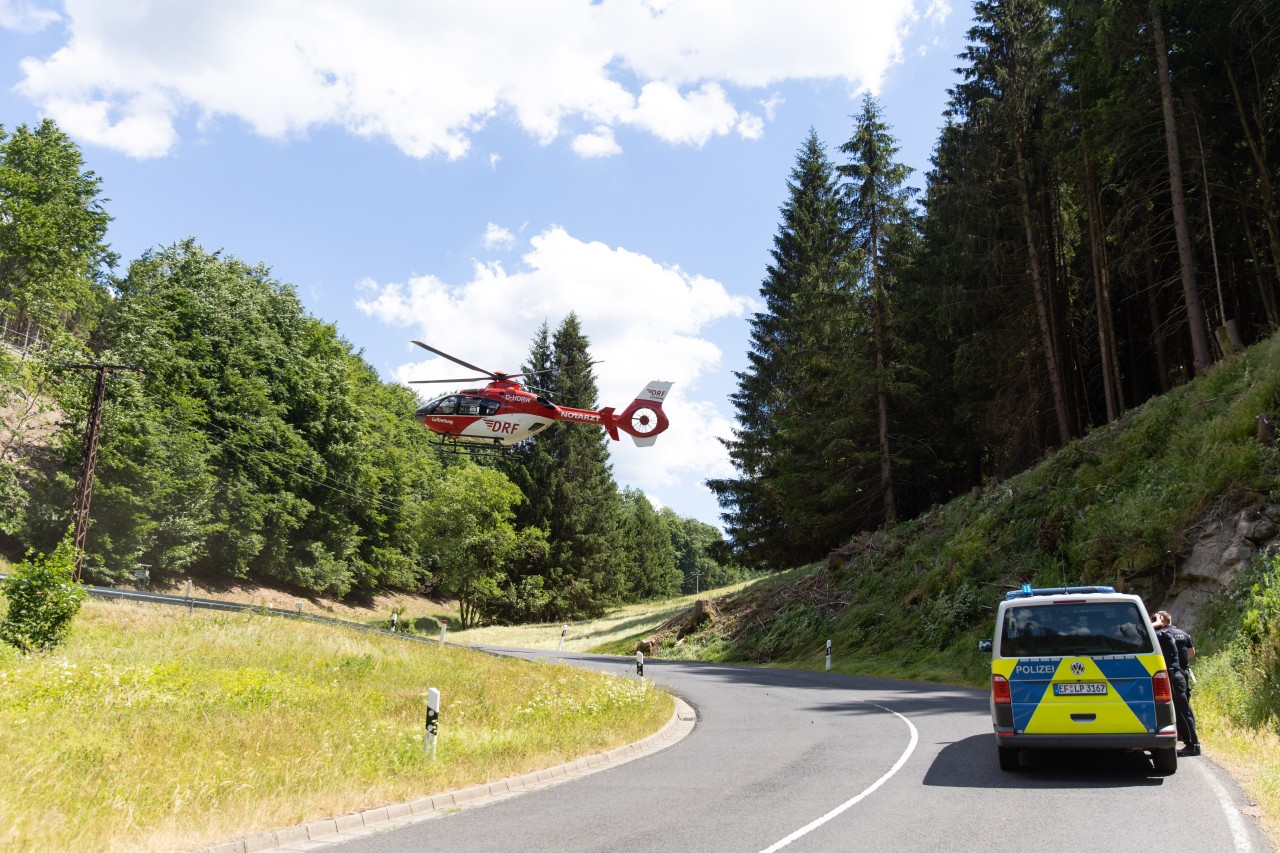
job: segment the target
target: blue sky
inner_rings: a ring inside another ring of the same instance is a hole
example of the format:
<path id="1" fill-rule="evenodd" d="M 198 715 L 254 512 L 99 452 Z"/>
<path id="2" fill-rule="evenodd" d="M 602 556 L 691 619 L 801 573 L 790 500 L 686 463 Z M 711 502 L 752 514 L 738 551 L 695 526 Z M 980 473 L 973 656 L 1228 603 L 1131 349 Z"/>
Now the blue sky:
<path id="1" fill-rule="evenodd" d="M 539 326 L 576 311 L 592 344 L 602 405 L 625 406 L 651 378 L 675 382 L 666 409 L 673 425 L 652 448 L 612 444 L 615 478 L 676 511 L 718 525 L 720 509 L 702 481 L 734 473 L 718 440 L 733 428 L 734 371 L 745 368 L 749 329 L 796 154 L 812 126 L 837 161 L 865 91 L 876 94 L 921 188 L 971 14 L 961 0 L 467 0 L 0 0 L 0 123 L 9 128 L 50 116 L 80 144 L 88 167 L 100 175 L 112 223 L 107 238 L 125 265 L 148 249 L 193 237 L 206 248 L 270 266 L 277 278 L 295 285 L 309 312 L 333 325 L 389 381 L 455 376 L 459 369 L 410 345 L 414 337 L 490 370 L 517 371 Z"/>

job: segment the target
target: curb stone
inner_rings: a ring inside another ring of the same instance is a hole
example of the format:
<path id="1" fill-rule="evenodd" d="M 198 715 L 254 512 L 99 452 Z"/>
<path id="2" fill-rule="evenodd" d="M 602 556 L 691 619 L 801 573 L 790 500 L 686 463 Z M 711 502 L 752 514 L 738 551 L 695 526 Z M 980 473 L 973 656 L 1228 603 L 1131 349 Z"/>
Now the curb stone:
<path id="1" fill-rule="evenodd" d="M 310 850 L 437 817 L 456 810 L 478 806 L 554 785 L 617 766 L 673 745 L 692 732 L 697 720 L 696 710 L 677 696 L 673 696 L 675 706 L 671 719 L 657 732 L 639 741 L 542 770 L 457 790 L 418 798 L 413 800 L 267 832 L 259 832 L 195 849 L 190 853 L 255 853 L 259 851 L 299 851 Z"/>

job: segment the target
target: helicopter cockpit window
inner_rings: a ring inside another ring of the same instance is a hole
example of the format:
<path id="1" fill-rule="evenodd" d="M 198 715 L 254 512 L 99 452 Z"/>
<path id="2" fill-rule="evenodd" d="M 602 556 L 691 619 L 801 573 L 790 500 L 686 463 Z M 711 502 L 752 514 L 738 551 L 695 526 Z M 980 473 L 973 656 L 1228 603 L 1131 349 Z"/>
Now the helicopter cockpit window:
<path id="1" fill-rule="evenodd" d="M 451 415 L 457 413 L 458 397 L 454 396 L 450 396 L 439 399 L 431 408 L 431 413 L 439 415 Z"/>
<path id="2" fill-rule="evenodd" d="M 480 397 L 459 397 L 458 402 L 457 414 L 467 416 L 493 416 L 498 410 L 500 405 L 498 401 L 490 400 Z"/>

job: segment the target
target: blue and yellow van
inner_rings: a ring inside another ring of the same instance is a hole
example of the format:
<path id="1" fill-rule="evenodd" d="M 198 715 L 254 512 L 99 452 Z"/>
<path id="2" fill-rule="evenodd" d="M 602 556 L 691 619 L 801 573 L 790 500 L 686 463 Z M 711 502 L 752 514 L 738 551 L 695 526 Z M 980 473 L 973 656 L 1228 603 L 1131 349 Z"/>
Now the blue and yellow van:
<path id="1" fill-rule="evenodd" d="M 980 642 L 980 650 L 991 651 L 991 712 L 1000 767 L 1008 772 L 1019 769 L 1021 750 L 1043 748 L 1131 749 L 1150 751 L 1155 771 L 1167 775 L 1177 771 L 1176 732 L 1170 678 L 1142 598 L 1117 592 L 1111 587 L 1024 588 L 1007 593 L 998 610 L 993 640 Z"/>

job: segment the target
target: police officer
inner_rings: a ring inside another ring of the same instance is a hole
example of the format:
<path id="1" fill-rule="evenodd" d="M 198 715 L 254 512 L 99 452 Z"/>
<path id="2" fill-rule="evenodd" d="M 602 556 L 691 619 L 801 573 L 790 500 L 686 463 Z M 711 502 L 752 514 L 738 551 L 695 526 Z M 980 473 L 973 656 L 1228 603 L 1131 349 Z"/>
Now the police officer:
<path id="1" fill-rule="evenodd" d="M 1180 665 L 1186 675 L 1188 683 L 1187 688 L 1188 698 L 1191 694 L 1194 686 L 1194 676 L 1190 665 L 1197 655 L 1193 640 L 1190 634 L 1172 623 L 1172 617 L 1170 613 L 1162 610 L 1157 613 L 1169 634 L 1173 638 L 1179 654 Z"/>
<path id="2" fill-rule="evenodd" d="M 1196 756 L 1201 754 L 1200 744 L 1197 736 L 1194 716 L 1189 705 L 1188 685 L 1183 655 L 1188 653 L 1180 650 L 1173 634 L 1168 630 L 1169 624 L 1166 613 L 1162 611 L 1150 616 L 1166 663 L 1170 680 L 1179 740 L 1183 740 L 1184 748 L 1178 752 L 1178 756 Z"/>
<path id="3" fill-rule="evenodd" d="M 1186 680 L 1187 712 L 1192 724 L 1192 730 L 1194 733 L 1195 714 L 1189 703 L 1193 688 L 1193 674 L 1191 668 L 1191 663 L 1196 655 L 1193 639 L 1189 633 L 1172 624 L 1172 617 L 1170 613 L 1162 610 L 1157 614 L 1166 628 L 1167 633 L 1173 638 L 1179 657 L 1179 662 Z M 1199 742 L 1195 742 L 1194 751 L 1185 752 L 1189 755 L 1199 755 Z M 1193 745 L 1189 743 L 1185 745 L 1189 750 Z"/>

